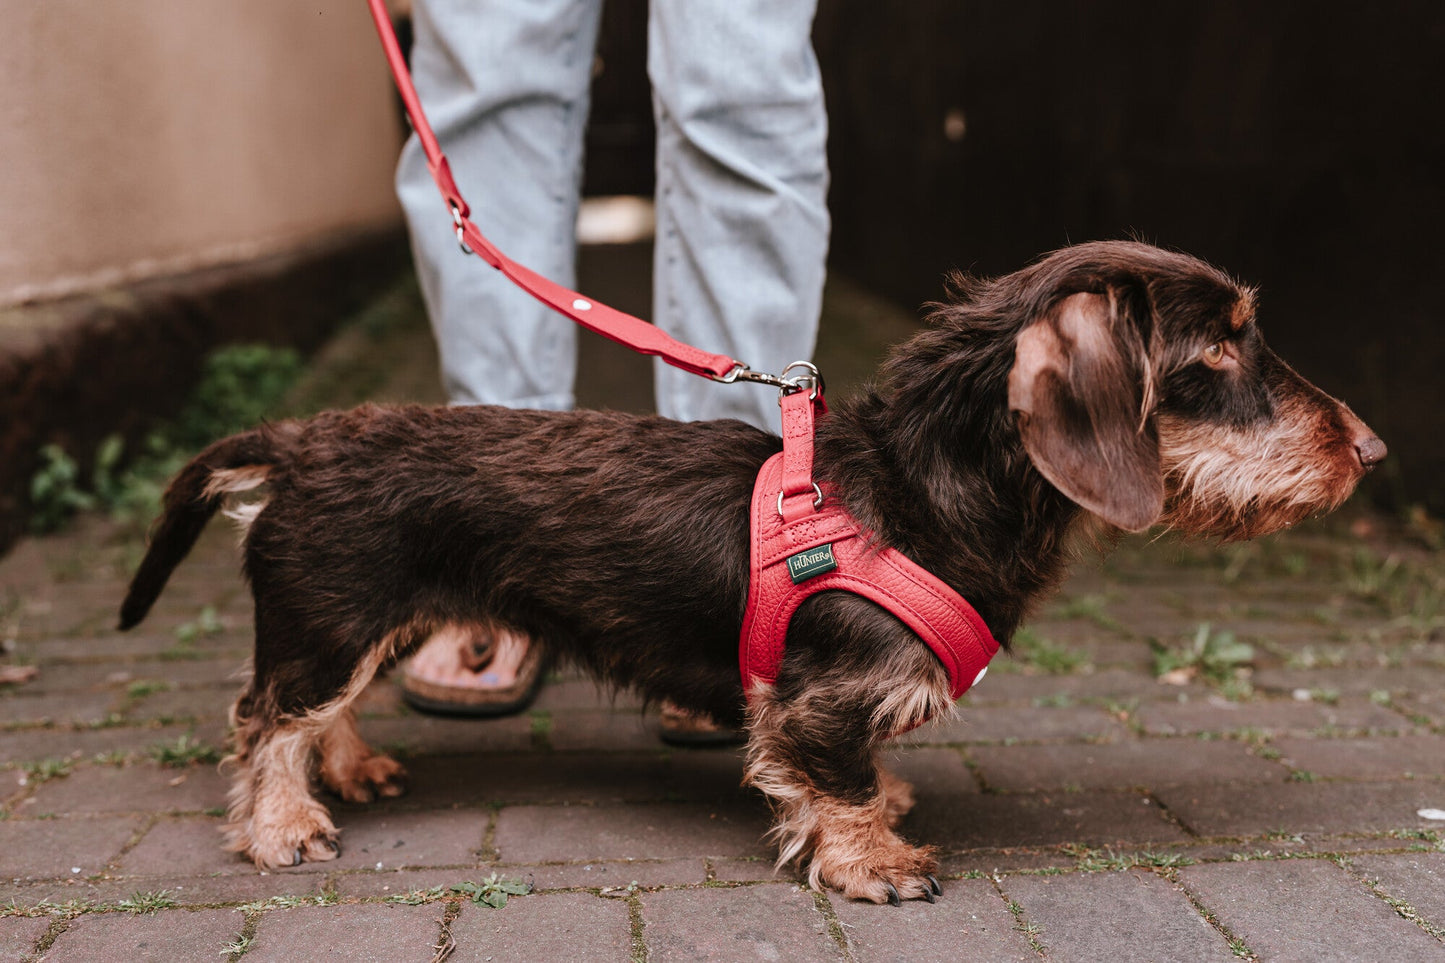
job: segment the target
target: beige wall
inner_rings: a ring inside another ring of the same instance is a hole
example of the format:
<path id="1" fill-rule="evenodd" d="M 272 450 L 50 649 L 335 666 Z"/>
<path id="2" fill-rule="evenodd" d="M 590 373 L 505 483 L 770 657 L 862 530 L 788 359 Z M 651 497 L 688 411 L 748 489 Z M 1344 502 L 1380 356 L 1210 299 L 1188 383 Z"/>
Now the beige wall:
<path id="1" fill-rule="evenodd" d="M 399 216 L 390 183 L 401 135 L 383 59 L 363 0 L 0 0 L 0 196 L 0 305 L 50 298 L 136 279 L 279 252 L 356 230 L 394 224 Z"/>

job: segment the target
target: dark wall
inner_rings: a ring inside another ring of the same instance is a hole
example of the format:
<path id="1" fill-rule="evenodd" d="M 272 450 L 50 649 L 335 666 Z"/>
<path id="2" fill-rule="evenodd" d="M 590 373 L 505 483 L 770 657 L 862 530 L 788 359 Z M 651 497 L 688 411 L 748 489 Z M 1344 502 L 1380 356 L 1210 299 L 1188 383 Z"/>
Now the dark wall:
<path id="1" fill-rule="evenodd" d="M 1307 376 L 1348 401 L 1390 443 L 1392 458 L 1373 481 L 1372 495 L 1389 505 L 1421 500 L 1445 512 L 1445 415 L 1441 403 L 1442 340 L 1437 325 L 1445 290 L 1445 4 L 1415 0 L 1370 4 L 1258 2 L 1160 3 L 1155 0 L 905 0 L 821 0 L 815 32 L 830 107 L 834 268 L 913 308 L 939 294 L 942 275 L 954 268 L 1001 274 L 1070 241 L 1135 235 L 1206 257 L 1261 288 L 1264 330 L 1277 349 Z M 587 184 L 593 193 L 651 190 L 652 139 L 645 71 L 645 0 L 609 0 L 601 44 Z"/>
<path id="2" fill-rule="evenodd" d="M 825 69 L 832 129 L 834 266 L 911 306 L 936 295 L 941 274 L 954 266 L 987 274 L 1004 272 L 1069 241 L 1130 235 L 1198 253 L 1261 287 L 1263 324 L 1273 345 L 1308 377 L 1347 400 L 1390 444 L 1393 458 L 1372 492 L 1386 502 L 1425 500 L 1445 510 L 1445 421 L 1440 390 L 1445 201 L 1445 4 L 1423 2 L 1344 5 L 1241 2 L 1162 4 L 1140 0 L 1005 3 L 916 0 L 884 7 L 859 0 L 823 0 L 814 37 Z"/>

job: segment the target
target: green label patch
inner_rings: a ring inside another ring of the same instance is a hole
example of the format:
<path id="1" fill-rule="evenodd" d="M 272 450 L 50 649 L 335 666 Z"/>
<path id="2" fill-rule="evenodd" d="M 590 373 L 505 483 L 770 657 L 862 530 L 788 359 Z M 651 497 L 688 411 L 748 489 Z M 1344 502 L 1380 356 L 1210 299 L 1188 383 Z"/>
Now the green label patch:
<path id="1" fill-rule="evenodd" d="M 838 566 L 830 543 L 789 556 L 786 563 L 793 583 L 797 584 L 819 575 L 835 570 Z"/>

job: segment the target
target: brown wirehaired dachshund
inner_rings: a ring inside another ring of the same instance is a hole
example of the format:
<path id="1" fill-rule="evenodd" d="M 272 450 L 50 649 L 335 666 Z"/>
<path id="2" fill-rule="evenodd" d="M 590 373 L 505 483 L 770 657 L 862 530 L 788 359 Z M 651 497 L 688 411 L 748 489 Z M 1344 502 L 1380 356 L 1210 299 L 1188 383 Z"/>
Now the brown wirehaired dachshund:
<path id="1" fill-rule="evenodd" d="M 880 769 L 876 756 L 887 735 L 954 712 L 944 671 L 934 654 L 894 616 L 858 596 L 830 591 L 809 599 L 793 617 L 777 682 L 743 699 L 737 653 L 748 582 L 748 505 L 758 467 L 780 448 L 780 438 L 735 421 L 688 423 L 614 413 L 517 411 L 494 407 L 366 407 L 263 427 L 214 443 L 179 473 L 122 610 L 123 629 L 139 623 L 226 494 L 268 484 L 266 501 L 250 506 L 244 565 L 256 601 L 253 674 L 234 707 L 234 777 L 227 830 L 230 846 L 264 868 L 336 856 L 338 831 L 310 786 L 315 769 L 328 789 L 352 801 L 400 793 L 404 770 L 360 740 L 350 704 L 372 679 L 446 623 L 501 625 L 532 637 L 553 659 L 569 659 L 604 681 L 748 728 L 747 779 L 773 803 L 782 861 L 804 859 L 811 883 L 875 902 L 936 895 L 935 859 L 893 831 L 912 803 L 910 786 Z M 956 279 L 949 302 L 934 307 L 929 328 L 893 351 L 874 386 L 838 405 L 818 424 L 815 475 L 867 528 L 963 594 L 1005 646 L 1028 611 L 1061 577 L 1075 536 L 1085 529 L 1141 530 L 1156 525 L 1225 540 L 1255 537 L 1340 505 L 1386 448 L 1347 407 L 1305 381 L 1264 345 L 1252 291 L 1199 259 L 1130 241 L 1072 246 L 999 280 Z"/>

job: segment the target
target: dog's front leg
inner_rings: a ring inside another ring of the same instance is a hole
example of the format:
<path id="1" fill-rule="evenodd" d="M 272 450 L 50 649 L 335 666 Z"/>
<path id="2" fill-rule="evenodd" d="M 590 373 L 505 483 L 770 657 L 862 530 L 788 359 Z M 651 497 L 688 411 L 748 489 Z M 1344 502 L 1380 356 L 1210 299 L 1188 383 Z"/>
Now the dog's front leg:
<path id="1" fill-rule="evenodd" d="M 898 728 L 896 710 L 916 711 L 901 700 L 870 699 L 856 689 L 842 700 L 831 686 L 816 686 L 785 703 L 768 687 L 755 692 L 749 714 L 749 761 L 747 779 L 768 796 L 778 816 L 773 832 L 780 846 L 779 865 L 794 859 L 807 861 L 809 882 L 814 888 L 831 887 L 850 897 L 879 903 L 919 897 L 931 902 L 941 891 L 933 875 L 938 867 L 931 848 L 909 845 L 892 830 L 913 803 L 910 785 L 878 767 L 877 745 Z"/>

